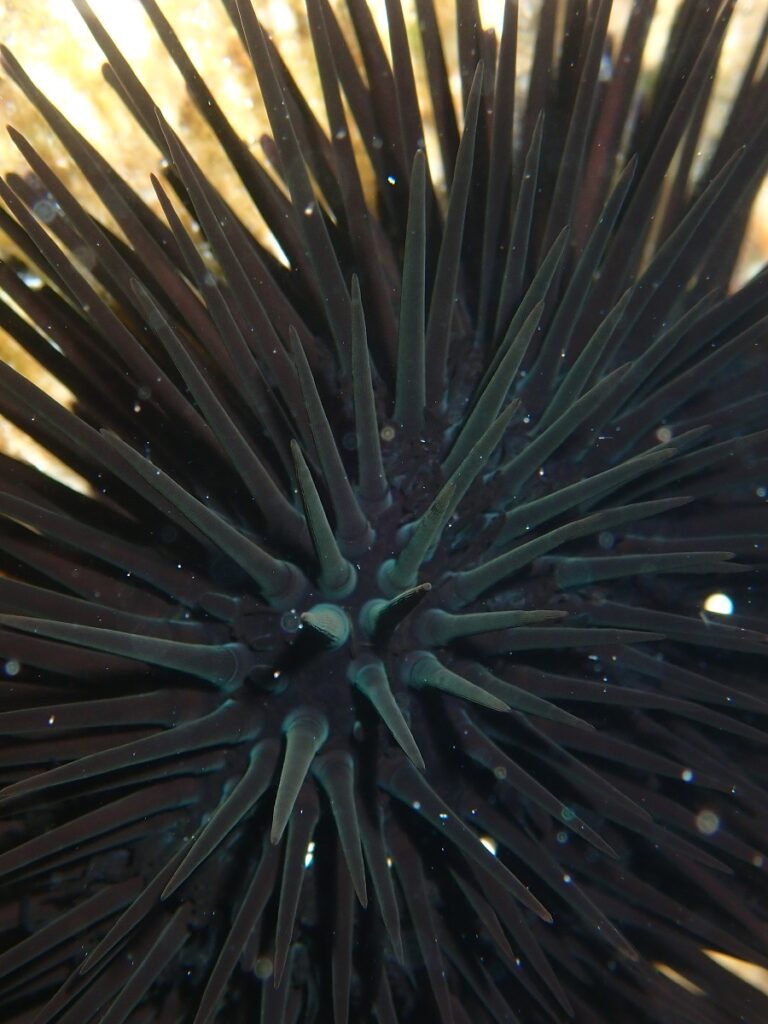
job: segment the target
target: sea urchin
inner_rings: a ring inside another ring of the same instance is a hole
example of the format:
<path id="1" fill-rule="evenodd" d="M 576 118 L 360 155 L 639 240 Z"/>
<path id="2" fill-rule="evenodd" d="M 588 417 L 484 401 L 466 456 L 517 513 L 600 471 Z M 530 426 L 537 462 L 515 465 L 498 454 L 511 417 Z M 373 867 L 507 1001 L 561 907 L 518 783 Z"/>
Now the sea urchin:
<path id="1" fill-rule="evenodd" d="M 412 53 L 399 0 L 387 0 L 388 47 L 363 0 L 346 0 L 352 35 L 327 0 L 306 0 L 327 123 L 318 122 L 248 0 L 222 0 L 250 56 L 271 124 L 263 164 L 238 137 L 154 0 L 140 1 L 280 251 L 255 237 L 171 128 L 84 0 L 74 2 L 106 55 L 106 79 L 165 158 L 164 181 L 152 178 L 162 216 L 146 205 L 4 51 L 5 69 L 49 123 L 118 226 L 110 228 L 84 209 L 22 134 L 9 129 L 31 172 L 0 183 L 0 226 L 22 254 L 0 267 L 0 324 L 76 396 L 69 411 L 7 365 L 0 370 L 0 411 L 88 481 L 85 495 L 6 455 L 0 497 L 3 829 L 0 833 L 0 1013 L 4 1022 L 314 1022 L 729 1023 L 768 1020 L 768 1000 L 709 956 L 709 949 L 766 965 L 766 691 L 763 679 L 766 440 L 768 433 L 768 270 L 728 291 L 748 216 L 768 158 L 767 21 L 715 144 L 696 160 L 720 49 L 733 4 L 683 0 L 655 81 L 640 74 L 654 0 L 636 0 L 619 44 L 608 38 L 608 0 L 543 0 L 525 102 L 515 110 L 517 3 L 507 0 L 500 37 L 482 30 L 475 0 L 457 0 L 463 116 L 459 130 L 433 0 L 415 3 L 439 153 L 427 156 Z M 730 619 L 703 607 L 712 592 L 728 595 Z M 375 196 L 363 187 L 362 164 L 372 167 Z"/>

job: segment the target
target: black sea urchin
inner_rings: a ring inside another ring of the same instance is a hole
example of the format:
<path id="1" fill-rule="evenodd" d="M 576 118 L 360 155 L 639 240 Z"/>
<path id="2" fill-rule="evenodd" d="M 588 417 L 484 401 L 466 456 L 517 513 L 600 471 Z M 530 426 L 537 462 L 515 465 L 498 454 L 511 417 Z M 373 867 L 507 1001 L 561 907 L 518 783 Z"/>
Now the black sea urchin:
<path id="1" fill-rule="evenodd" d="M 696 164 L 713 73 L 733 4 L 683 0 L 655 83 L 645 85 L 640 63 L 654 2 L 636 0 L 612 65 L 606 0 L 544 0 L 524 109 L 514 110 L 517 8 L 507 2 L 500 39 L 482 30 L 474 0 L 457 2 L 464 127 L 458 129 L 432 0 L 416 0 L 446 190 L 428 170 L 410 46 L 399 0 L 387 0 L 389 50 L 362 0 L 347 0 L 354 43 L 326 0 L 306 0 L 328 124 L 318 123 L 247 0 L 222 0 L 251 58 L 272 126 L 265 166 L 241 143 L 153 0 L 141 2 L 285 258 L 258 242 L 157 111 L 151 97 L 82 0 L 75 2 L 107 57 L 106 78 L 166 159 L 167 186 L 152 178 L 163 218 L 151 211 L 4 52 L 5 68 L 49 123 L 117 223 L 119 235 L 84 210 L 23 136 L 11 132 L 33 173 L 2 182 L 0 224 L 25 258 L 2 266 L 2 325 L 76 396 L 70 412 L 6 365 L 0 373 L 1 411 L 85 478 L 92 490 L 84 497 L 17 460 L 2 457 L 2 807 L 7 819 L 0 837 L 0 1015 L 4 1022 L 425 1022 L 721 1024 L 768 1021 L 768 1000 L 708 956 L 711 949 L 766 965 L 766 685 L 759 674 L 766 600 L 757 569 L 765 556 L 768 270 L 731 294 L 728 285 L 768 152 L 765 28 L 714 147 Z M 702 607 L 709 593 L 725 593 L 736 611 L 728 620 Z M 368 159 L 377 195 L 365 198 L 359 164 Z M 204 253 L 184 227 L 190 213 L 207 241 Z M 368 155 L 354 155 L 352 126 Z"/>

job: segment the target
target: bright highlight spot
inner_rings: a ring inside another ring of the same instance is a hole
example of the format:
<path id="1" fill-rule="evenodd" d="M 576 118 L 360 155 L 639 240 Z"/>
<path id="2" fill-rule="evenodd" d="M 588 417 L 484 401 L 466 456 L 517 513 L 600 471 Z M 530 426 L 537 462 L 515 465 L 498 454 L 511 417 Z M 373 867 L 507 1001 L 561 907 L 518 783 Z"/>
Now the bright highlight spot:
<path id="1" fill-rule="evenodd" d="M 764 992 L 768 992 L 768 971 L 764 968 L 741 959 L 709 949 L 704 949 L 704 953 L 721 966 L 730 971 L 752 986 Z"/>
<path id="2" fill-rule="evenodd" d="M 703 606 L 705 611 L 725 615 L 733 615 L 734 607 L 732 599 L 727 595 L 723 593 L 713 593 L 708 596 L 705 601 Z"/>
<path id="3" fill-rule="evenodd" d="M 663 975 L 687 991 L 697 995 L 705 995 L 704 991 L 687 978 L 666 964 L 656 962 L 653 966 Z"/>
<path id="4" fill-rule="evenodd" d="M 479 839 L 482 844 L 493 856 L 497 856 L 497 843 L 490 835 L 484 835 Z"/>

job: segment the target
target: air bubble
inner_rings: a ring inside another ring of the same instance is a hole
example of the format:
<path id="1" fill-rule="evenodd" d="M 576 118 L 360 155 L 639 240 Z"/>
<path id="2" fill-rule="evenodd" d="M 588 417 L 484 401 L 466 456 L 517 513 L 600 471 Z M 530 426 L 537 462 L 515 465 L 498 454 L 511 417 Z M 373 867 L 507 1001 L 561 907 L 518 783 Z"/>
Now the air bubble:
<path id="1" fill-rule="evenodd" d="M 280 620 L 281 629 L 285 632 L 290 633 L 295 633 L 301 628 L 301 620 L 300 615 L 295 609 L 285 612 L 282 616 Z"/>
<path id="2" fill-rule="evenodd" d="M 49 198 L 42 198 L 33 204 L 32 210 L 36 217 L 44 223 L 51 223 L 60 211 L 59 205 L 53 200 Z"/>

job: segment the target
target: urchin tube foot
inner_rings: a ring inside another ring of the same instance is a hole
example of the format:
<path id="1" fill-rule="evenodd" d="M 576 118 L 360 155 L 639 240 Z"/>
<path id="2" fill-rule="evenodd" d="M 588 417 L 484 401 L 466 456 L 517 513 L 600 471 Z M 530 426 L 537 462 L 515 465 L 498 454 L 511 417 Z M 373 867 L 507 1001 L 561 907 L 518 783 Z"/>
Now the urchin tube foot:
<path id="1" fill-rule="evenodd" d="M 320 603 L 301 615 L 302 625 L 315 631 L 325 639 L 330 649 L 337 649 L 343 646 L 348 640 L 351 634 L 352 628 L 349 618 L 345 611 L 337 605 L 328 603 Z"/>

